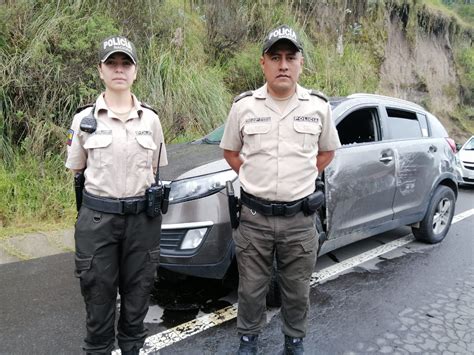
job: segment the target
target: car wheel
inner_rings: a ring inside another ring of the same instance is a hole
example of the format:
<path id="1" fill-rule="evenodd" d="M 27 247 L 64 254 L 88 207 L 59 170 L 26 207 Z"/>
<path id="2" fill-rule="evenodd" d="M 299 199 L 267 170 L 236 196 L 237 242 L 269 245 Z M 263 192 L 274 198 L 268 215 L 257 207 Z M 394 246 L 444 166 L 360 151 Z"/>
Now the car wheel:
<path id="1" fill-rule="evenodd" d="M 450 227 L 454 213 L 455 205 L 455 195 L 453 190 L 445 186 L 439 186 L 435 192 L 431 200 L 426 214 L 424 218 L 420 223 L 419 228 L 412 227 L 412 232 L 417 240 L 432 244 L 438 243 L 442 241 L 446 235 Z"/>

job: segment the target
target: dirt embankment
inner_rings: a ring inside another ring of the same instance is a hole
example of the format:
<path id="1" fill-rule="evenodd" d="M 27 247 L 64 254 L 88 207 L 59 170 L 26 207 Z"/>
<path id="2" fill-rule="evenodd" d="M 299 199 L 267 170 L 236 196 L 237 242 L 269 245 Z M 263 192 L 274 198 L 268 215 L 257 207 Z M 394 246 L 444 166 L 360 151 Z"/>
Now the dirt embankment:
<path id="1" fill-rule="evenodd" d="M 455 112 L 460 109 L 460 101 L 466 101 L 465 90 L 461 85 L 457 63 L 454 53 L 460 44 L 472 46 L 473 32 L 459 24 L 456 18 L 448 13 L 417 1 L 406 1 L 388 0 L 380 2 L 344 0 L 336 2 L 317 2 L 310 12 L 319 15 L 313 17 L 313 31 L 328 36 L 342 48 L 343 44 L 343 36 L 347 36 L 347 28 L 352 29 L 353 34 L 360 30 L 359 34 L 366 35 L 365 41 L 373 45 L 376 60 L 380 60 L 379 75 L 379 84 L 376 92 L 383 95 L 393 96 L 415 102 L 423 106 L 438 117 L 443 123 L 451 137 L 461 143 L 473 133 L 465 131 L 452 117 L 456 116 Z"/>
<path id="2" fill-rule="evenodd" d="M 387 25 L 387 33 L 388 39 L 386 44 L 384 61 L 381 67 L 380 76 L 379 92 L 388 95 L 394 96 L 416 102 L 426 107 L 440 118 L 452 137 L 459 140 L 466 138 L 469 134 L 464 132 L 449 119 L 449 113 L 453 111 L 459 103 L 459 85 L 451 43 L 447 32 L 427 33 L 417 30 L 412 40 L 408 38 L 407 33 L 403 26 L 403 21 L 397 16 L 393 16 Z"/>

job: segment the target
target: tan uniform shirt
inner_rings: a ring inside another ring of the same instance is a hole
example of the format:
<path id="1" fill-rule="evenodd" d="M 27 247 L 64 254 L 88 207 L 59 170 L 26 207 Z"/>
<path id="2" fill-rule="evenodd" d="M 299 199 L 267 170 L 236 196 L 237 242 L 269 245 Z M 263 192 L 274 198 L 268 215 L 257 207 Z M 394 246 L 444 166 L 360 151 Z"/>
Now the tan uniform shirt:
<path id="1" fill-rule="evenodd" d="M 145 195 L 145 191 L 154 181 L 154 172 L 157 166 L 159 147 L 162 142 L 160 166 L 167 165 L 167 157 L 162 128 L 158 116 L 151 110 L 141 106 L 139 101 L 133 96 L 134 105 L 128 118 L 122 121 L 108 108 L 102 94 L 96 100 L 95 112 L 94 116 L 97 120 L 97 130 L 91 134 L 80 131 L 80 121 L 92 111 L 91 107 L 85 109 L 74 116 L 69 136 L 66 167 L 75 170 L 81 170 L 85 168 L 85 190 L 94 195 L 106 197 L 121 198 Z"/>
<path id="2" fill-rule="evenodd" d="M 243 98 L 234 103 L 230 111 L 220 147 L 228 150 L 240 152 L 243 162 L 239 172 L 240 183 L 246 192 L 263 199 L 288 202 L 300 199 L 314 192 L 315 180 L 317 176 L 316 159 L 319 150 L 324 151 L 332 151 L 340 147 L 340 141 L 332 117 L 329 103 L 318 97 L 310 94 L 309 90 L 297 85 L 296 95 L 291 98 L 283 114 L 269 95 L 265 84 L 250 95 Z"/>

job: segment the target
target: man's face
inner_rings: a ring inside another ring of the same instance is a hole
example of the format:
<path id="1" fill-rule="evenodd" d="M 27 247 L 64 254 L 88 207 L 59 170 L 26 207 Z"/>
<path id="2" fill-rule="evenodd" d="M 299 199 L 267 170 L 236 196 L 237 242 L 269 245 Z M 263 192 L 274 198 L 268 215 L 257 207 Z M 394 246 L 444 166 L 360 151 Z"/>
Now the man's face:
<path id="1" fill-rule="evenodd" d="M 104 82 L 107 89 L 115 91 L 129 90 L 136 78 L 137 71 L 136 66 L 132 61 L 128 55 L 118 52 L 111 55 L 104 63 L 100 63 L 99 70 L 100 77 Z"/>
<path id="2" fill-rule="evenodd" d="M 297 83 L 303 66 L 303 56 L 291 42 L 284 40 L 280 40 L 271 47 L 260 59 L 260 63 L 265 76 L 269 93 L 275 97 L 284 98 L 290 96 L 295 92 Z"/>

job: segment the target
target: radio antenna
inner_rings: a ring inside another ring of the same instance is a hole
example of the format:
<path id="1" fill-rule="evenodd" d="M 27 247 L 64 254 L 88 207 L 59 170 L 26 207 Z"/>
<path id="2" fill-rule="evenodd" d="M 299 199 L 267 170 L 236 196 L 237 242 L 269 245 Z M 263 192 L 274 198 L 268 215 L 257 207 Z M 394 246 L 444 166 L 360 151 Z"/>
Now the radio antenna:
<path id="1" fill-rule="evenodd" d="M 161 157 L 162 145 L 164 143 L 160 143 L 159 149 L 158 160 L 156 173 L 155 178 L 155 183 L 157 186 L 161 184 L 160 177 L 159 178 L 160 162 Z"/>

